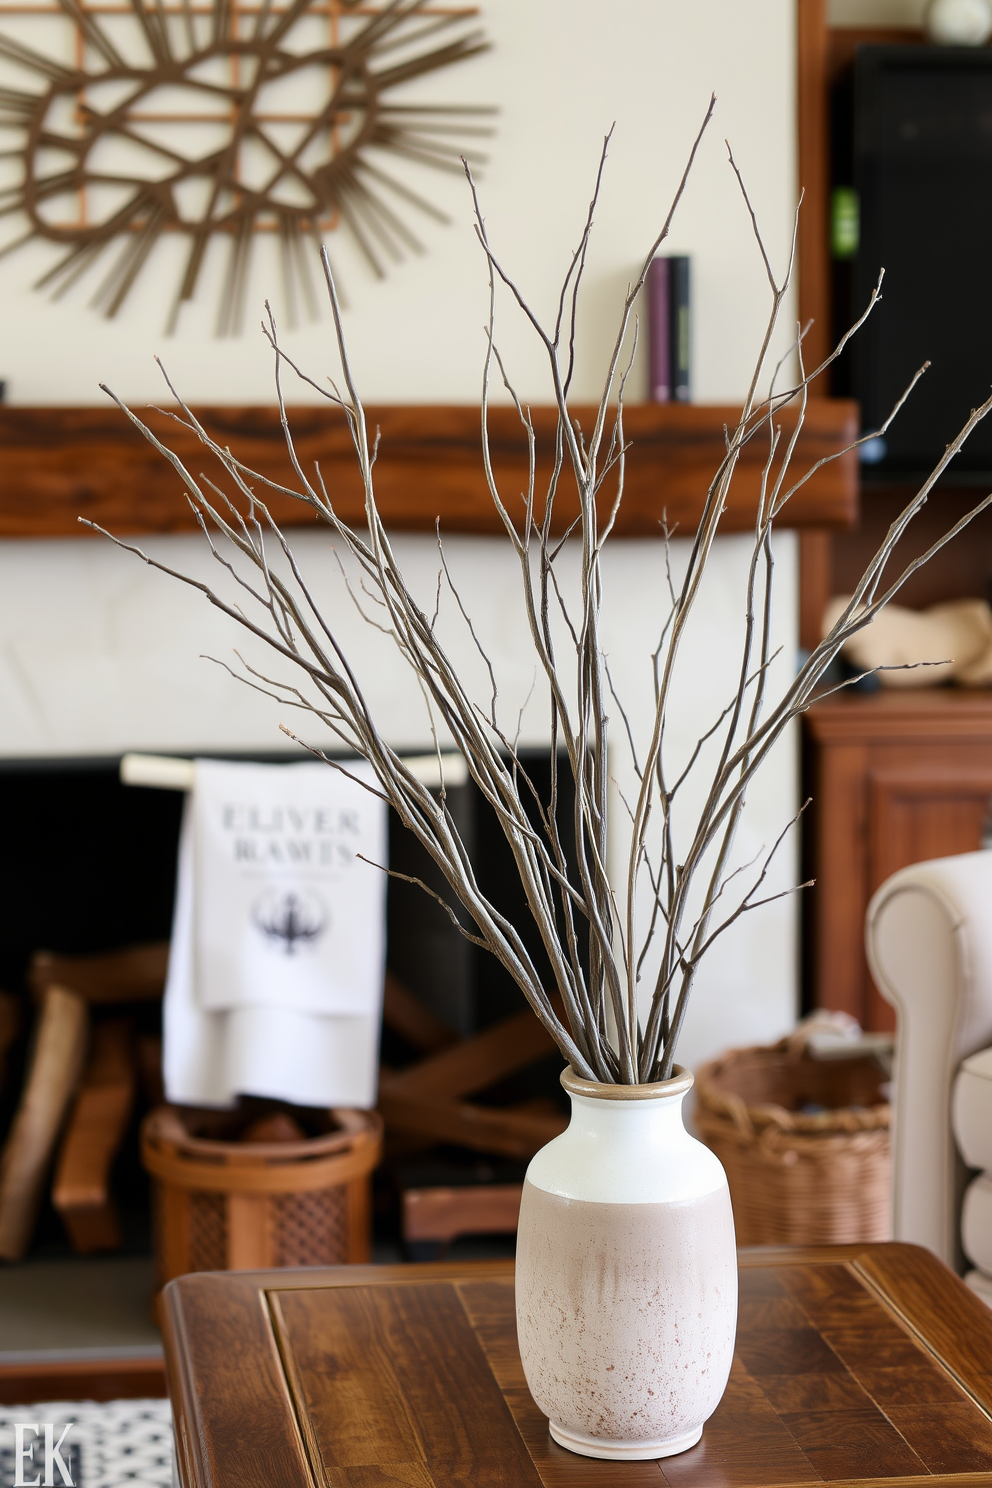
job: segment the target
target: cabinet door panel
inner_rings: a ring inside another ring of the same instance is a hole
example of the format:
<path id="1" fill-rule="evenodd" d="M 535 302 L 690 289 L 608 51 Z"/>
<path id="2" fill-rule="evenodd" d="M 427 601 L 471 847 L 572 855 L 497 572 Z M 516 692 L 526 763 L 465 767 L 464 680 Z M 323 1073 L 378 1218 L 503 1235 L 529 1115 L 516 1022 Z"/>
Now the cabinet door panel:
<path id="1" fill-rule="evenodd" d="M 872 984 L 864 950 L 864 918 L 870 896 L 890 874 L 912 863 L 974 850 L 980 843 L 992 793 L 992 692 L 933 688 L 913 693 L 884 689 L 871 696 L 840 695 L 815 703 L 806 717 L 815 815 L 806 828 L 813 831 L 812 856 L 815 864 L 813 970 L 817 1004 L 852 1012 L 867 1029 L 890 1029 L 894 1015 Z"/>
<path id="2" fill-rule="evenodd" d="M 949 769 L 922 765 L 912 769 L 877 769 L 870 771 L 868 848 L 870 893 L 875 891 L 892 873 L 910 864 L 976 850 L 980 846 L 992 791 L 992 764 L 984 768 Z M 882 998 L 866 972 L 866 1023 L 873 1029 L 894 1028 L 894 1011 Z"/>
<path id="3" fill-rule="evenodd" d="M 925 767 L 908 771 L 871 770 L 869 790 L 869 878 L 872 892 L 896 870 L 911 863 L 972 851 L 979 847 L 992 793 L 992 766 L 979 772 L 934 770 Z"/>
<path id="4" fill-rule="evenodd" d="M 812 906 L 816 927 L 816 998 L 818 1005 L 846 1012 L 864 1022 L 864 953 L 857 927 L 862 923 L 867 895 L 867 864 L 864 845 L 868 837 L 869 808 L 867 787 L 870 755 L 866 745 L 847 742 L 819 753 L 814 790 L 816 845 L 815 886 L 812 891 Z"/>

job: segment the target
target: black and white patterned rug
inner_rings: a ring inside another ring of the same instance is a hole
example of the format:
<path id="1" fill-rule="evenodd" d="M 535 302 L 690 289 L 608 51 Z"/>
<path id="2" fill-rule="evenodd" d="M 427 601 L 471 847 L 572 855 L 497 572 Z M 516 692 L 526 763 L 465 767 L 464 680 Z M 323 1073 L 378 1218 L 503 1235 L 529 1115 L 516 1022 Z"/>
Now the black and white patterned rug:
<path id="1" fill-rule="evenodd" d="M 173 1488 L 173 1433 L 170 1403 L 162 1398 L 108 1402 L 49 1402 L 18 1407 L 0 1407 L 0 1488 Z"/>

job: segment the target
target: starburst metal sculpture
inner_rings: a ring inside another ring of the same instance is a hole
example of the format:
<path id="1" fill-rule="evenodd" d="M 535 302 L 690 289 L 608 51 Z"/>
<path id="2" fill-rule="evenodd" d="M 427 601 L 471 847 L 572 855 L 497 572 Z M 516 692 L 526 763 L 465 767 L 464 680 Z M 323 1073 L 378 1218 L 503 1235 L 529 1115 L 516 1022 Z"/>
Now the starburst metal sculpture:
<path id="1" fill-rule="evenodd" d="M 426 0 L 402 0 L 371 6 L 359 0 L 189 0 L 59 0 L 51 13 L 75 28 L 75 65 L 54 59 L 16 36 L 0 34 L 6 77 L 15 69 L 31 72 L 42 88 L 0 87 L 0 131 L 20 133 L 20 141 L 0 158 L 21 163 L 21 178 L 0 191 L 0 215 L 26 214 L 28 229 L 0 249 L 5 254 L 34 238 L 64 245 L 67 252 L 37 283 L 61 296 L 113 249 L 118 249 L 92 300 L 109 317 L 116 316 L 164 232 L 179 232 L 189 245 L 167 324 L 173 330 L 182 306 L 196 294 L 210 240 L 226 235 L 230 249 L 216 326 L 221 335 L 240 329 L 252 249 L 260 230 L 278 233 L 288 308 L 294 318 L 299 298 L 316 314 L 304 247 L 336 227 L 346 228 L 375 275 L 384 274 L 384 262 L 423 248 L 408 221 L 412 211 L 446 222 L 445 214 L 394 170 L 403 162 L 459 171 L 465 140 L 490 132 L 476 117 L 492 110 L 476 105 L 438 105 L 395 97 L 395 89 L 484 51 L 486 44 L 469 8 L 438 9 Z M 37 26 L 40 9 L 14 0 L 0 11 L 28 17 Z"/>

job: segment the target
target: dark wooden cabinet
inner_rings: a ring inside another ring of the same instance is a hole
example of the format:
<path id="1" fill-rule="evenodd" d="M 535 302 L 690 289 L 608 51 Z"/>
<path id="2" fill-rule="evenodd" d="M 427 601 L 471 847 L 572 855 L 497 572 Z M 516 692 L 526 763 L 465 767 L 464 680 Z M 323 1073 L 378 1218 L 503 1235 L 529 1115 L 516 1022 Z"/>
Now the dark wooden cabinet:
<path id="1" fill-rule="evenodd" d="M 871 893 L 895 871 L 911 863 L 978 849 L 992 796 L 992 695 L 936 688 L 931 691 L 881 692 L 873 695 L 841 694 L 813 705 L 806 717 L 809 786 L 813 801 L 810 866 L 816 880 L 810 899 L 812 973 L 816 1005 L 848 1011 L 872 1031 L 893 1028 L 893 1012 L 871 982 L 864 950 L 864 918 Z"/>
<path id="2" fill-rule="evenodd" d="M 851 1012 L 867 1029 L 891 1029 L 894 1016 L 871 982 L 864 950 L 864 916 L 871 894 L 892 872 L 910 863 L 976 849 L 980 845 L 992 790 L 992 694 L 940 689 L 838 696 L 814 705 L 806 719 L 807 783 L 814 805 L 804 828 L 808 845 L 807 877 L 817 878 L 806 904 L 808 931 L 807 975 L 815 1004 Z M 825 358 L 839 326 L 833 314 L 829 221 L 831 178 L 830 95 L 862 44 L 923 43 L 920 27 L 830 25 L 828 0 L 797 0 L 799 173 L 804 196 L 799 229 L 799 296 L 801 321 L 812 328 L 803 345 L 807 366 Z M 812 649 L 820 640 L 824 602 L 830 594 L 850 594 L 916 486 L 889 483 L 862 489 L 858 522 L 845 532 L 801 534 L 801 644 Z M 917 610 L 949 599 L 987 595 L 992 571 L 992 512 L 985 512 L 961 535 L 911 576 L 897 600 Z M 975 504 L 976 488 L 943 483 L 899 547 L 897 569 L 928 549 Z"/>

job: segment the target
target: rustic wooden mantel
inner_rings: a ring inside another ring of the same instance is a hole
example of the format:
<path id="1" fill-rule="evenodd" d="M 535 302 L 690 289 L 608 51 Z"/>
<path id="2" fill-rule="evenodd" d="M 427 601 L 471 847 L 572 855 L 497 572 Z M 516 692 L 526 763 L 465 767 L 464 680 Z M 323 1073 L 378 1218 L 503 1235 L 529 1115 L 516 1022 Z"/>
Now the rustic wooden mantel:
<path id="1" fill-rule="evenodd" d="M 195 526 L 178 475 L 112 404 L 102 408 L 0 407 L 0 537 L 64 537 L 88 532 L 77 520 L 82 516 L 121 534 L 180 532 Z M 370 425 L 381 430 L 376 473 L 377 501 L 387 525 L 397 530 L 433 531 L 437 518 L 447 532 L 489 533 L 501 531 L 483 477 L 478 409 L 467 406 L 386 406 L 368 409 Z M 625 431 L 632 445 L 627 461 L 625 495 L 616 530 L 624 536 L 657 535 L 663 516 L 683 533 L 694 529 L 709 484 L 724 452 L 724 427 L 736 421 L 735 409 L 695 405 L 634 405 L 625 410 Z M 338 410 L 308 406 L 291 409 L 290 418 L 302 464 L 310 472 L 317 461 L 339 514 L 347 521 L 362 521 L 362 494 L 345 420 Z M 253 469 L 295 485 L 275 408 L 198 409 L 205 428 Z M 820 470 L 790 501 L 782 525 L 810 529 L 845 527 L 856 518 L 858 465 L 850 453 Z M 811 401 L 795 460 L 796 473 L 848 445 L 857 433 L 856 405 L 840 400 Z M 507 502 L 518 509 L 527 471 L 526 439 L 514 409 L 501 407 L 491 411 L 490 426 L 495 471 Z M 744 450 L 723 530 L 742 531 L 751 525 L 768 441 L 758 438 Z M 202 471 L 216 478 L 220 469 L 194 437 L 159 412 L 136 409 L 198 475 Z M 287 496 L 269 501 L 275 519 L 291 527 L 314 522 L 312 511 Z M 550 468 L 554 425 L 554 409 L 534 409 L 542 472 Z M 560 527 L 572 518 L 575 507 L 565 491 L 559 501 Z M 592 426 L 592 409 L 575 412 L 585 430 Z"/>

